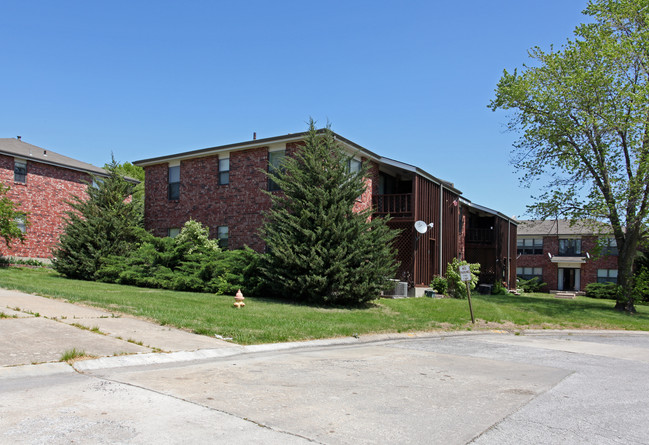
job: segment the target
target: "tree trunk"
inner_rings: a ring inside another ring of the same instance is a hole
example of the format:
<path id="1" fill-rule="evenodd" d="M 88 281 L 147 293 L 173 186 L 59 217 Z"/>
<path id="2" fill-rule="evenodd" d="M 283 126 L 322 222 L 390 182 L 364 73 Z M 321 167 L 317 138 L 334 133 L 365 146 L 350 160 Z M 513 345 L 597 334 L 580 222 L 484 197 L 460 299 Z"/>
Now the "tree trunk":
<path id="1" fill-rule="evenodd" d="M 618 284 L 620 287 L 615 307 L 616 310 L 629 312 L 630 313 L 635 313 L 633 286 L 633 265 L 636 253 L 637 243 L 632 241 L 634 237 L 629 237 L 627 232 L 627 236 L 619 250 L 618 261 Z"/>

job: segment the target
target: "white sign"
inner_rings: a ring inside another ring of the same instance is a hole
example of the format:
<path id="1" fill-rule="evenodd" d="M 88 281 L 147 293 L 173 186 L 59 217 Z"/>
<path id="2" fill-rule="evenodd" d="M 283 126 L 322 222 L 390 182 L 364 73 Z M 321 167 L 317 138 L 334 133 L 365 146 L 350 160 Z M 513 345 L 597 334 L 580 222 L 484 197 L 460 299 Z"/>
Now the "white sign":
<path id="1" fill-rule="evenodd" d="M 468 265 L 460 265 L 459 267 L 459 271 L 461 276 L 461 280 L 466 282 L 471 281 L 471 277 L 470 266 Z"/>

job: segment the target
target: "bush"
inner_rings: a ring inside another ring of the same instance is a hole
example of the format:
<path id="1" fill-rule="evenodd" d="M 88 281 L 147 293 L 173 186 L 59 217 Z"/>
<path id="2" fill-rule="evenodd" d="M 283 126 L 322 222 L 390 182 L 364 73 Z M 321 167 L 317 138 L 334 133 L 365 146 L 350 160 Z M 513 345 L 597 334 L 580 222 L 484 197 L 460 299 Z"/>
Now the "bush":
<path id="1" fill-rule="evenodd" d="M 619 286 L 613 283 L 592 283 L 587 285 L 585 289 L 587 297 L 593 298 L 604 299 L 609 299 L 616 300 Z"/>
<path id="2" fill-rule="evenodd" d="M 480 263 L 475 263 L 471 264 L 465 261 L 461 261 L 456 258 L 454 258 L 452 262 L 447 265 L 446 280 L 447 278 L 450 297 L 464 299 L 468 296 L 466 283 L 461 280 L 461 276 L 458 268 L 462 265 L 469 265 L 471 274 L 470 289 L 474 290 L 477 284 L 480 270 Z"/>
<path id="3" fill-rule="evenodd" d="M 543 288 L 547 286 L 547 284 L 540 281 L 539 277 L 534 277 L 528 280 L 519 277 L 517 280 L 517 288 L 522 290 L 524 292 L 528 293 L 541 292 Z"/>
<path id="4" fill-rule="evenodd" d="M 495 281 L 491 291 L 492 296 L 493 295 L 508 295 L 509 291 L 508 293 L 507 287 L 504 284 L 499 281 Z"/>
<path id="5" fill-rule="evenodd" d="M 448 290 L 448 283 L 447 279 L 441 276 L 435 276 L 432 281 L 431 286 L 435 291 L 438 294 L 446 295 L 446 294 Z"/>
<path id="6" fill-rule="evenodd" d="M 198 222 L 189 220 L 176 238 L 158 238 L 146 232 L 139 247 L 127 256 L 112 256 L 106 259 L 104 266 L 98 271 L 97 276 L 100 281 L 139 286 L 183 291 L 210 292 L 229 295 L 234 295 L 240 287 L 249 295 L 257 293 L 261 286 L 258 276 L 259 255 L 250 249 L 223 251 L 219 248 L 217 242 L 208 238 L 208 230 Z"/>

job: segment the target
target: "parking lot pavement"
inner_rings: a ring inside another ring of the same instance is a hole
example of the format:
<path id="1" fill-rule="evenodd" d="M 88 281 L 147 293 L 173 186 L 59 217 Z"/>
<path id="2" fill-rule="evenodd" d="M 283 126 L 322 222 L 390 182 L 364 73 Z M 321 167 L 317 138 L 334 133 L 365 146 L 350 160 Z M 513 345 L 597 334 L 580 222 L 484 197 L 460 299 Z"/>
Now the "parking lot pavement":
<path id="1" fill-rule="evenodd" d="M 601 332 L 529 332 L 522 335 L 499 333 L 422 335 L 385 340 L 378 337 L 362 337 L 354 343 L 337 341 L 247 348 L 225 357 L 142 366 L 87 366 L 79 373 L 67 368 L 51 369 L 38 378 L 17 373 L 0 378 L 0 442 L 35 443 L 67 443 L 88 436 L 93 443 L 112 436 L 120 443 L 177 443 L 181 441 L 217 443 L 297 443 L 364 444 L 374 443 L 451 444 L 589 443 L 598 444 L 647 444 L 649 409 L 649 383 L 645 382 L 649 349 L 649 336 L 645 333 Z"/>
<path id="2" fill-rule="evenodd" d="M 188 332 L 139 319 L 91 307 L 68 303 L 62 300 L 48 298 L 0 288 L 0 313 L 5 314 L 0 320 L 0 367 L 59 361 L 64 352 L 74 349 L 95 357 L 116 356 L 159 352 L 190 351 L 208 349 L 237 349 L 238 346 L 218 339 L 192 334 Z"/>

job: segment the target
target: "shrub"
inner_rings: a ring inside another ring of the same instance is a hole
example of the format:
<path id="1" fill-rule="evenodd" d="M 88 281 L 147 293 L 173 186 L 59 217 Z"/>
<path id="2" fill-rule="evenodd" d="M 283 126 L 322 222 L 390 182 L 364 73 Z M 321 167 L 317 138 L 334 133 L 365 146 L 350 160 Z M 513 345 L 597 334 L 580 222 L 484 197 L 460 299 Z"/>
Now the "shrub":
<path id="1" fill-rule="evenodd" d="M 507 295 L 508 291 L 505 285 L 499 281 L 495 281 L 491 291 L 492 296 L 493 295 Z"/>
<path id="2" fill-rule="evenodd" d="M 99 280 L 143 287 L 160 288 L 183 291 L 210 292 L 221 294 L 234 295 L 240 287 L 249 295 L 256 293 L 260 287 L 257 268 L 260 256 L 250 249 L 223 251 L 219 248 L 217 242 L 208 238 L 208 230 L 198 222 L 189 220 L 176 238 L 158 238 L 148 233 L 143 235 L 141 244 L 129 256 L 112 256 L 106 259 L 102 267 L 97 274 Z"/>
<path id="3" fill-rule="evenodd" d="M 462 265 L 470 265 L 471 281 L 469 281 L 470 290 L 474 290 L 477 284 L 480 270 L 480 263 L 474 263 L 471 264 L 465 261 L 461 261 L 456 258 L 454 258 L 452 262 L 447 265 L 446 280 L 447 278 L 450 297 L 463 299 L 468 297 L 466 283 L 461 280 L 461 276 L 458 268 Z"/>
<path id="4" fill-rule="evenodd" d="M 534 277 L 528 280 L 519 277 L 517 280 L 517 288 L 522 290 L 524 292 L 529 293 L 540 292 L 543 288 L 547 286 L 547 284 L 540 281 L 538 277 Z"/>
<path id="5" fill-rule="evenodd" d="M 448 290 L 448 283 L 447 279 L 441 276 L 435 276 L 432 281 L 431 286 L 435 291 L 435 292 L 439 294 L 446 295 L 446 294 Z"/>
<path id="6" fill-rule="evenodd" d="M 609 299 L 616 300 L 619 287 L 617 284 L 611 283 L 591 283 L 586 286 L 586 296 L 592 298 L 605 299 Z"/>

